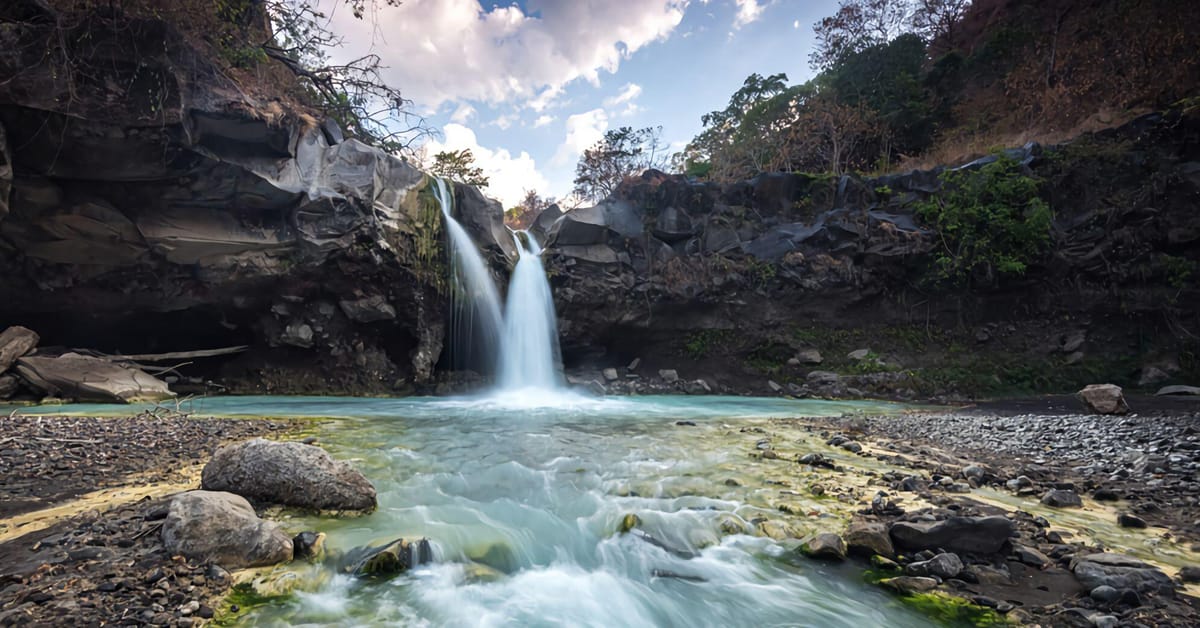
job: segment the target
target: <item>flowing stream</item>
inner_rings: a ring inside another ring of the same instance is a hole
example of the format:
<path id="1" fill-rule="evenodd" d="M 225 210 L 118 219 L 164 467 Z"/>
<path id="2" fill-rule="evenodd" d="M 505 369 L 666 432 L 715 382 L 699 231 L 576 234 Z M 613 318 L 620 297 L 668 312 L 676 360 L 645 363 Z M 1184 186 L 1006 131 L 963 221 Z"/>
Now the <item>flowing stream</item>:
<path id="1" fill-rule="evenodd" d="M 263 397 L 207 398 L 190 402 L 194 413 L 221 416 L 322 417 L 313 427 L 323 447 L 362 470 L 378 489 L 379 510 L 365 517 L 340 519 L 299 516 L 281 521 L 289 531 L 316 530 L 328 533 L 327 547 L 335 552 L 399 538 L 429 537 L 435 548 L 436 562 L 387 581 L 360 581 L 302 561 L 286 568 L 307 584 L 302 590 L 241 613 L 236 623 L 248 626 L 594 626 L 606 628 L 638 626 L 930 626 L 930 622 L 878 588 L 862 582 L 861 569 L 799 559 L 793 545 L 752 534 L 754 518 L 780 516 L 762 497 L 779 493 L 754 470 L 772 466 L 748 464 L 746 448 L 723 446 L 713 434 L 737 431 L 741 419 L 898 411 L 887 403 L 673 396 L 596 399 L 559 397 L 555 406 L 507 405 L 503 397 L 378 399 Z M 670 550 L 618 529 L 626 514 L 637 514 L 643 530 Z M 58 411 L 93 413 L 102 407 L 78 405 Z M 728 534 L 730 521 L 747 532 Z M 675 425 L 684 418 L 698 427 Z"/>

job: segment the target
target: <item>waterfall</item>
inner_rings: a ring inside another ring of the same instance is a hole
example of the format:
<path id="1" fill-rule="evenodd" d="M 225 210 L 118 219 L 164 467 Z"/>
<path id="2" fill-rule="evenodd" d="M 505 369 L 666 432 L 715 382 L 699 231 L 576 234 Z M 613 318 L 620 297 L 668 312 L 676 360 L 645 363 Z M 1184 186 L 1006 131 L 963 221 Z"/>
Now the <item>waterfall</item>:
<path id="1" fill-rule="evenodd" d="M 451 289 L 452 307 L 449 343 L 450 357 L 454 367 L 486 372 L 495 362 L 503 322 L 496 286 L 475 244 L 465 230 L 451 215 L 453 197 L 446 182 L 440 178 L 434 178 L 432 189 L 435 198 L 440 205 L 448 235 L 451 265 Z"/>
<path id="2" fill-rule="evenodd" d="M 511 278 L 506 302 L 504 334 L 502 338 L 498 373 L 499 387 L 503 390 L 534 389 L 551 390 L 561 388 L 562 382 L 558 367 L 560 357 L 555 308 L 551 291 L 540 256 L 542 251 L 533 235 L 526 231 L 513 234 L 520 254 Z"/>

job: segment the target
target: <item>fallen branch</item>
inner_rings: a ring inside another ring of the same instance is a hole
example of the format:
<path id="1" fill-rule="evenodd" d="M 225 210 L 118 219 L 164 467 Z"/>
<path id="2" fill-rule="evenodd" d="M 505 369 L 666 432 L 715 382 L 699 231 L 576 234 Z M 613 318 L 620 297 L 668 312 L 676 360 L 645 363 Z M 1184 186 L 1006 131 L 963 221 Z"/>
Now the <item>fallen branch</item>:
<path id="1" fill-rule="evenodd" d="M 197 358 L 213 357 L 243 352 L 249 349 L 249 344 L 215 349 L 161 353 L 155 354 L 111 355 L 101 355 L 96 356 L 113 361 L 137 361 L 158 362 L 172 360 L 183 360 Z"/>

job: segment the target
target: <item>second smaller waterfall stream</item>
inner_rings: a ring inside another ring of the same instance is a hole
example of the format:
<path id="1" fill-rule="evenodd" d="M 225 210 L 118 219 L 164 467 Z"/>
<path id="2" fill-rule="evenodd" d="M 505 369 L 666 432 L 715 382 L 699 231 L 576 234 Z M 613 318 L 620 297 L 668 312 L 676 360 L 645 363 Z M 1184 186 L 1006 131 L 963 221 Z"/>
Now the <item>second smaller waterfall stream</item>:
<path id="1" fill-rule="evenodd" d="M 503 335 L 501 339 L 498 375 L 499 389 L 507 391 L 526 389 L 554 390 L 563 386 L 558 367 L 560 355 L 554 301 L 541 259 L 542 250 L 531 233 L 521 231 L 513 235 L 520 255 L 510 281 L 505 311 Z"/>

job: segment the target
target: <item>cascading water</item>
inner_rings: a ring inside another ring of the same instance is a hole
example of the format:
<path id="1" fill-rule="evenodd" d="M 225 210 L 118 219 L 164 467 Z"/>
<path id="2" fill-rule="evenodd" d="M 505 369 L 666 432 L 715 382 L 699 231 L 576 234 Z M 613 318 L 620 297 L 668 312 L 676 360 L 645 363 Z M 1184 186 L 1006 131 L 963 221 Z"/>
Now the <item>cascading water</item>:
<path id="1" fill-rule="evenodd" d="M 449 346 L 451 360 L 456 368 L 480 370 L 482 366 L 489 369 L 495 363 L 503 322 L 498 294 L 494 282 L 475 244 L 462 226 L 452 216 L 452 197 L 448 186 L 442 178 L 435 178 L 432 191 L 441 208 L 450 245 L 452 306 Z"/>
<path id="2" fill-rule="evenodd" d="M 533 235 L 526 231 L 513 234 L 520 254 L 510 281 L 506 304 L 504 334 L 502 338 L 498 376 L 500 389 L 506 391 L 526 389 L 553 390 L 561 387 L 562 379 L 558 369 L 560 355 L 554 301 L 541 259 L 542 250 Z"/>

